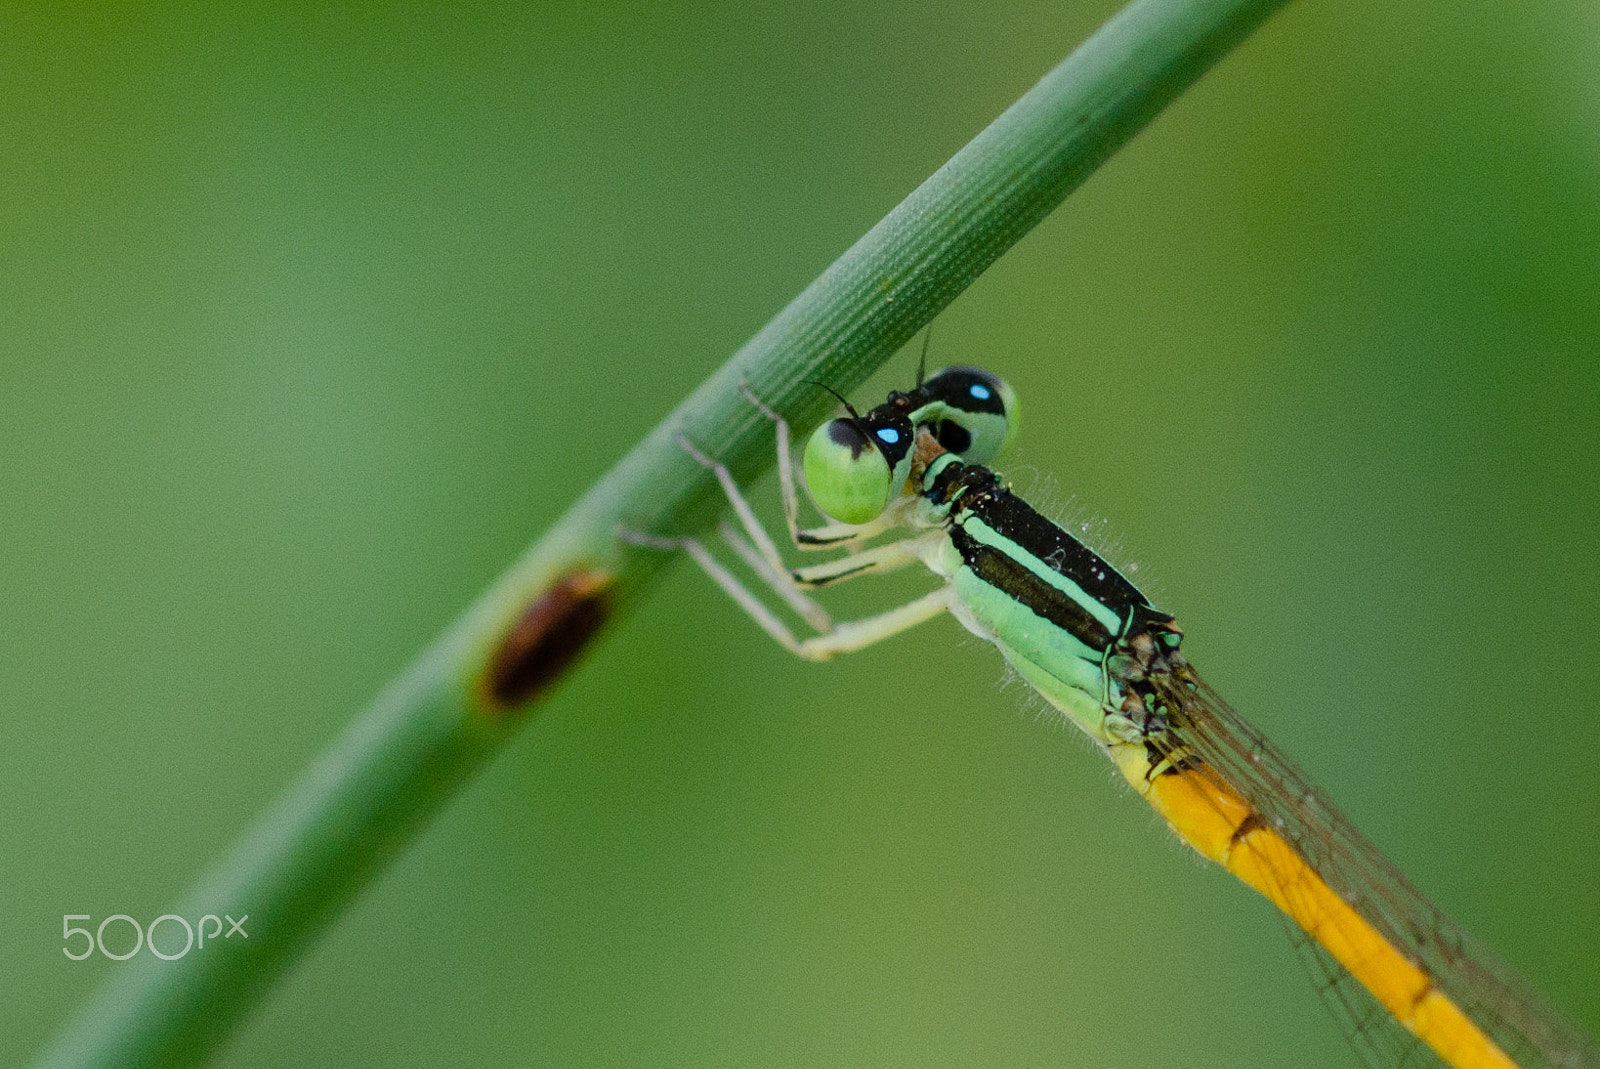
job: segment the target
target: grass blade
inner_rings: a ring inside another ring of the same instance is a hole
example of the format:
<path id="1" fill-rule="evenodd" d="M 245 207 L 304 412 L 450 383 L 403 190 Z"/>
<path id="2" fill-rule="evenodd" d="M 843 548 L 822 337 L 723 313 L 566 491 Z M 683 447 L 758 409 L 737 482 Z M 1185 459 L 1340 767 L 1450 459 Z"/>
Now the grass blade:
<path id="1" fill-rule="evenodd" d="M 830 400 L 806 379 L 849 390 L 904 344 L 1105 160 L 1286 0 L 1134 0 L 860 239 L 639 444 L 394 681 L 214 870 L 201 879 L 176 913 L 249 915 L 250 939 L 223 951 L 166 962 L 144 956 L 120 967 L 40 1057 L 41 1066 L 187 1065 L 206 1059 L 327 922 L 510 735 L 603 628 L 627 611 L 670 555 L 620 544 L 618 526 L 667 535 L 701 530 L 715 518 L 721 503 L 712 478 L 673 440 L 680 431 L 707 445 L 742 478 L 752 478 L 771 462 L 770 426 L 740 394 L 742 381 L 801 426 L 821 415 Z"/>

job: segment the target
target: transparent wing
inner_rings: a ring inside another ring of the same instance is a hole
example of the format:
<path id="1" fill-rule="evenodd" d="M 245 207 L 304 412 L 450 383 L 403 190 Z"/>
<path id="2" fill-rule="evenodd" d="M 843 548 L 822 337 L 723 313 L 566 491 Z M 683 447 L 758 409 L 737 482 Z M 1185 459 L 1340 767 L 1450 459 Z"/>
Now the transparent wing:
<path id="1" fill-rule="evenodd" d="M 1190 666 L 1184 665 L 1152 681 L 1168 700 L 1172 730 L 1190 754 L 1201 759 L 1243 796 L 1259 818 L 1290 843 L 1323 880 L 1378 932 L 1428 974 L 1434 984 L 1525 1069 L 1600 1069 L 1600 1055 L 1585 1035 L 1553 1009 L 1523 978 L 1466 934 L 1428 900 L 1318 791 L 1289 759 L 1213 691 Z M 1411 1045 L 1401 1049 L 1399 1039 L 1374 1024 L 1373 1013 L 1380 1014 L 1399 1035 L 1407 1036 L 1342 968 L 1322 954 L 1326 991 L 1358 1050 L 1378 1065 L 1423 1064 L 1432 1055 Z"/>
<path id="2" fill-rule="evenodd" d="M 1310 936 L 1289 918 L 1279 914 L 1286 932 L 1312 979 L 1318 994 L 1328 1006 L 1351 1047 L 1369 1069 L 1437 1069 L 1444 1064 L 1423 1042 L 1399 1024 L 1369 992 Z"/>

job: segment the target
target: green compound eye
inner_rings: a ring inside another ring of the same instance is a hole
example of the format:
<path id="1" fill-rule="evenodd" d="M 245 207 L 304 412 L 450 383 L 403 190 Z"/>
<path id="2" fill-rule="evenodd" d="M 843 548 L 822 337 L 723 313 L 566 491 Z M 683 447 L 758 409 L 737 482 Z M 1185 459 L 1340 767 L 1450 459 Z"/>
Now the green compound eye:
<path id="1" fill-rule="evenodd" d="M 965 463 L 985 465 L 1013 443 L 1018 429 L 1020 412 L 1014 391 L 1003 379 L 983 369 L 966 366 L 954 366 L 937 371 L 909 395 L 914 406 L 909 415 L 915 425 L 927 427 L 946 450 L 960 455 Z"/>
<path id="2" fill-rule="evenodd" d="M 820 509 L 834 519 L 847 524 L 864 524 L 878 517 L 903 488 L 909 476 L 912 459 L 913 430 L 910 422 L 903 414 L 876 410 L 865 417 L 836 418 L 818 429 L 809 440 L 803 456 L 803 468 L 809 492 Z"/>

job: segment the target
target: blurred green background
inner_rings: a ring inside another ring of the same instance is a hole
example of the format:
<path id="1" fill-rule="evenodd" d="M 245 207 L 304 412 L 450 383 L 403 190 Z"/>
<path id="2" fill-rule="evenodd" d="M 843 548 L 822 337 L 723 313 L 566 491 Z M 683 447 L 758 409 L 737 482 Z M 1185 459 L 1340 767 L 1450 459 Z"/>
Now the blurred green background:
<path id="1" fill-rule="evenodd" d="M 114 963 L 62 957 L 62 914 L 155 916 L 525 544 L 823 267 L 1114 10 L 1111 2 L 958 4 L 566 4 L 290 11 L 264 5 L 0 12 L 0 680 L 0 1061 L 32 1051 Z M 1300 0 L 1161 118 L 938 320 L 934 360 L 987 363 L 1019 386 L 1027 416 L 1010 474 L 1054 514 L 1107 519 L 1096 539 L 1186 625 L 1190 655 L 1233 702 L 1283 744 L 1424 890 L 1592 1031 L 1600 1029 L 1600 559 L 1600 18 L 1583 2 L 1403 5 Z M 1355 1063 L 1265 903 L 1184 852 L 1083 744 L 1004 681 L 1000 658 L 947 620 L 841 663 L 795 665 L 694 572 L 681 568 L 311 952 L 235 1037 L 221 1065 L 775 1065 L 1348 1066 Z M 927 584 L 913 577 L 833 601 L 862 612 Z M 911 375 L 907 354 L 859 398 Z"/>

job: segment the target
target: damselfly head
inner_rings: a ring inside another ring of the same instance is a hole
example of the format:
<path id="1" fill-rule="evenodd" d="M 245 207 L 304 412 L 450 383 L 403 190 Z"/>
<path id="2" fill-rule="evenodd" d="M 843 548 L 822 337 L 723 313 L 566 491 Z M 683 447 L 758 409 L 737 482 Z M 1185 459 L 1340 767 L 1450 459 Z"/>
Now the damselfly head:
<path id="1" fill-rule="evenodd" d="M 914 426 L 906 414 L 888 403 L 860 416 L 855 413 L 829 421 L 814 432 L 807 444 L 802 461 L 807 485 L 817 506 L 834 519 L 851 524 L 863 524 L 876 518 L 904 489 L 911 472 Z"/>
<path id="2" fill-rule="evenodd" d="M 803 466 L 808 486 L 819 508 L 842 523 L 861 524 L 875 519 L 904 489 L 919 457 L 924 465 L 939 451 L 957 454 L 965 464 L 986 465 L 1013 442 L 1019 425 L 1019 408 L 1014 390 L 999 376 L 978 367 L 954 366 L 939 370 L 908 392 L 893 391 L 884 403 L 863 416 L 841 399 L 849 414 L 827 423 L 813 434 L 804 453 Z M 912 450 L 918 436 L 931 436 L 936 448 L 916 453 Z"/>
<path id="3" fill-rule="evenodd" d="M 1020 413 L 1015 392 L 1002 378 L 983 369 L 967 366 L 952 366 L 937 371 L 909 393 L 891 395 L 891 403 L 900 403 L 916 426 L 928 428 L 940 445 L 950 452 L 960 455 L 965 463 L 987 465 L 1012 443 L 1018 430 Z"/>

